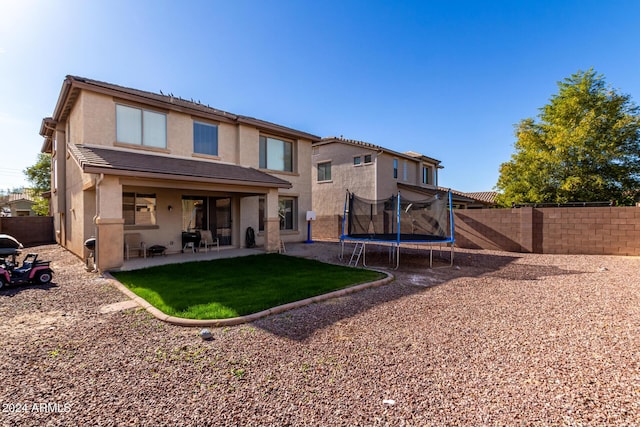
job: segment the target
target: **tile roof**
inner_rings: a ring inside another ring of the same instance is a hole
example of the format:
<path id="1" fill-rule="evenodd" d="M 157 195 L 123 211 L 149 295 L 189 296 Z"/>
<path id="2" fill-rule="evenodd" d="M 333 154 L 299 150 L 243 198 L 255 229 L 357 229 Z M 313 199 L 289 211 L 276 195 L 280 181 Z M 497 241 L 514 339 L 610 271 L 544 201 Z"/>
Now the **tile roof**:
<path id="1" fill-rule="evenodd" d="M 475 192 L 467 193 L 448 188 L 440 187 L 433 188 L 417 186 L 415 185 L 398 182 L 398 188 L 406 188 L 411 190 L 428 194 L 432 194 L 435 190 L 440 191 L 451 191 L 454 201 L 468 204 L 474 202 L 478 202 L 487 205 L 495 205 L 495 200 L 496 192 Z"/>
<path id="2" fill-rule="evenodd" d="M 332 136 L 323 138 L 319 141 L 314 141 L 313 144 L 318 145 L 332 143 L 343 143 L 362 146 L 371 149 L 384 151 L 397 156 L 414 159 L 426 159 L 437 164 L 439 169 L 443 167 L 440 165 L 441 161 L 419 153 L 411 151 L 408 151 L 403 153 L 397 152 L 381 146 L 358 140 L 348 139 L 341 136 L 339 137 Z"/>
<path id="3" fill-rule="evenodd" d="M 497 192 L 493 191 L 488 191 L 486 192 L 472 192 L 464 193 L 468 196 L 481 202 L 487 203 L 490 204 L 495 204 L 496 200 Z"/>
<path id="4" fill-rule="evenodd" d="M 452 189 L 441 187 L 424 187 L 412 184 L 398 182 L 397 184 L 398 190 L 403 188 L 430 196 L 436 194 L 437 191 L 451 192 L 453 201 L 460 203 L 469 203 L 474 201 L 464 193 Z"/>
<path id="5" fill-rule="evenodd" d="M 8 196 L 7 202 L 10 203 L 22 201 L 36 202 L 34 197 L 35 195 L 33 190 L 29 189 L 25 189 L 23 192 L 19 193 L 10 193 Z"/>
<path id="6" fill-rule="evenodd" d="M 191 180 L 240 185 L 249 185 L 265 187 L 290 188 L 292 183 L 255 169 L 226 163 L 142 153 L 93 146 L 69 144 L 68 147 L 70 152 L 79 164 L 83 171 L 93 173 L 104 173 L 116 175 L 125 175 L 167 179 Z"/>

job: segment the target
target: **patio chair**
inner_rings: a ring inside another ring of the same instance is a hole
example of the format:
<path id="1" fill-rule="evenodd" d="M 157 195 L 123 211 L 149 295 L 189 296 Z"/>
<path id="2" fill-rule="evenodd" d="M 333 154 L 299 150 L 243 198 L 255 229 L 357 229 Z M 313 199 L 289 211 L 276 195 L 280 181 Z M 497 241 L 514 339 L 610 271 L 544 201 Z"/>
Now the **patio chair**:
<path id="1" fill-rule="evenodd" d="M 219 251 L 219 238 L 217 237 L 213 238 L 211 230 L 200 230 L 200 240 L 199 247 L 204 247 L 206 252 L 210 246 L 216 246 L 218 253 Z"/>
<path id="2" fill-rule="evenodd" d="M 125 255 L 127 260 L 129 260 L 132 251 L 138 251 L 138 257 L 142 253 L 142 257 L 146 258 L 146 247 L 143 241 L 140 233 L 129 233 L 124 235 Z"/>

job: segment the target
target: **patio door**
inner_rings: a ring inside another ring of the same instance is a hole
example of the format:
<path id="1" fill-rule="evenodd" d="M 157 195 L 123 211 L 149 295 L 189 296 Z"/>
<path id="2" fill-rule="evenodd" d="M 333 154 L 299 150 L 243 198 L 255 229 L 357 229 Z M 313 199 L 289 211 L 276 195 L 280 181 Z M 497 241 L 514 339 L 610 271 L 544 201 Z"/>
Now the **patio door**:
<path id="1" fill-rule="evenodd" d="M 211 212 L 209 225 L 211 230 L 218 238 L 221 246 L 227 246 L 232 245 L 232 223 L 231 198 L 210 198 L 210 212 Z"/>
<path id="2" fill-rule="evenodd" d="M 232 225 L 231 198 L 227 197 L 211 197 L 183 196 L 182 201 L 182 230 L 189 232 L 203 229 L 207 229 L 211 230 L 213 235 L 218 237 L 220 245 L 232 246 Z"/>

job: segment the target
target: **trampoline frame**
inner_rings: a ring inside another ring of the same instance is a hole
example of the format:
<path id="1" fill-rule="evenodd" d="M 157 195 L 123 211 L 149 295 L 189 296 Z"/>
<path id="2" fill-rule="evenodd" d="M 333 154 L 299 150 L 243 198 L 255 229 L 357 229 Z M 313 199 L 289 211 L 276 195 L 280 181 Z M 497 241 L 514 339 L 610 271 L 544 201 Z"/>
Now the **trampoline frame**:
<path id="1" fill-rule="evenodd" d="M 362 258 L 363 266 L 369 267 L 366 263 L 366 244 L 373 244 L 385 246 L 389 245 L 390 253 L 389 251 L 390 264 L 395 257 L 395 265 L 394 270 L 399 269 L 400 259 L 400 248 L 402 244 L 415 244 L 417 249 L 420 244 L 429 244 L 429 267 L 433 269 L 433 246 L 437 245 L 450 244 L 450 261 L 448 267 L 452 267 L 454 262 L 455 246 L 455 234 L 454 215 L 452 207 L 452 192 L 447 190 L 448 198 L 449 224 L 449 237 L 444 238 L 407 240 L 402 240 L 400 221 L 400 215 L 401 195 L 399 190 L 397 194 L 396 219 L 396 228 L 395 239 L 379 239 L 349 236 L 345 234 L 345 227 L 349 212 L 349 194 L 348 190 L 345 199 L 344 212 L 340 239 L 342 247 L 340 258 L 344 259 L 344 248 L 345 242 L 352 242 L 356 243 L 356 249 L 359 242 L 363 245 L 362 254 Z"/>

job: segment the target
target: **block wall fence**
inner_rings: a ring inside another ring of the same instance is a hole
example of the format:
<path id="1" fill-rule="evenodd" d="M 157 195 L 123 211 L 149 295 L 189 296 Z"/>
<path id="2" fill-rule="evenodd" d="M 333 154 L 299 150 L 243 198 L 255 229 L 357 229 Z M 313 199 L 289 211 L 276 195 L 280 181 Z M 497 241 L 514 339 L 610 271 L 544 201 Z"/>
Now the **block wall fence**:
<path id="1" fill-rule="evenodd" d="M 513 252 L 525 252 L 555 254 L 595 254 L 640 256 L 640 207 L 610 207 L 536 208 L 527 207 L 512 209 L 466 209 L 454 210 L 456 246 L 462 248 L 499 250 Z M 341 233 L 341 215 L 319 217 L 312 225 L 312 235 L 314 239 L 338 239 Z"/>
<path id="2" fill-rule="evenodd" d="M 7 234 L 14 237 L 26 247 L 55 243 L 55 239 L 53 221 L 53 217 L 49 216 L 26 216 L 24 217 L 0 217 L 0 234 Z"/>

